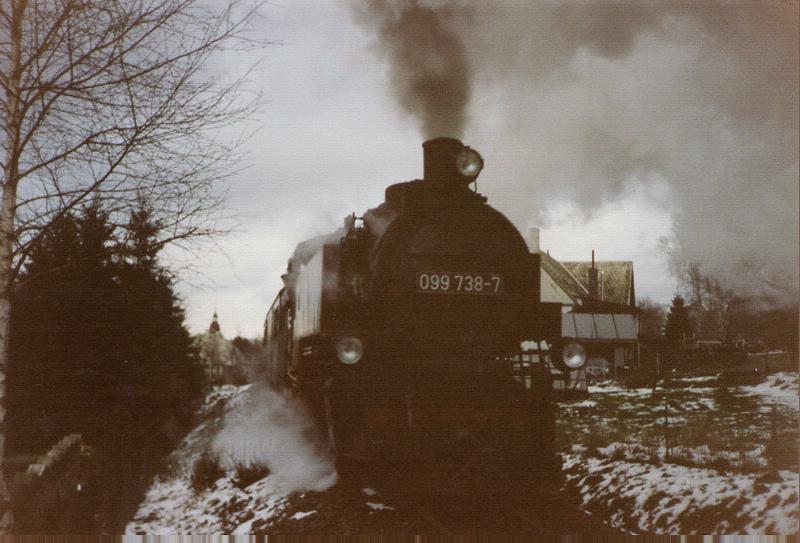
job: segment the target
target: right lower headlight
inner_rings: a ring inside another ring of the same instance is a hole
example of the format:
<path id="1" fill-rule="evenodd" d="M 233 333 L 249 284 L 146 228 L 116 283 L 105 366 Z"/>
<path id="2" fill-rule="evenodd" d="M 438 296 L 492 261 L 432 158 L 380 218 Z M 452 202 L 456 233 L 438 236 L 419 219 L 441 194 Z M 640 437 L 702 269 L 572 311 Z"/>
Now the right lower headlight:
<path id="1" fill-rule="evenodd" d="M 338 360 L 344 364 L 351 365 L 360 361 L 363 356 L 364 350 L 363 344 L 361 340 L 352 336 L 337 338 L 336 345 L 336 352 Z"/>
<path id="2" fill-rule="evenodd" d="M 586 352 L 583 346 L 576 342 L 570 342 L 562 348 L 561 356 L 563 365 L 570 370 L 576 370 L 581 368 L 586 362 Z"/>

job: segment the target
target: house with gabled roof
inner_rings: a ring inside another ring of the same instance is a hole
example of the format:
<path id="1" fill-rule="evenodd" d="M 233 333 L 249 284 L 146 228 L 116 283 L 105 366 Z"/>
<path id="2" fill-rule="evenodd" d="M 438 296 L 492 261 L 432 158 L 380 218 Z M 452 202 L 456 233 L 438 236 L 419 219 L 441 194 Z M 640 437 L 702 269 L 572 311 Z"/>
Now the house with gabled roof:
<path id="1" fill-rule="evenodd" d="M 541 302 L 556 302 L 566 306 L 580 305 L 582 299 L 588 297 L 588 291 L 575 277 L 569 269 L 552 257 L 548 253 L 540 253 L 541 298 Z"/>
<path id="2" fill-rule="evenodd" d="M 633 261 L 558 261 L 547 253 L 541 253 L 542 301 L 559 302 L 578 308 L 586 307 L 603 308 L 613 311 L 630 311 L 636 309 Z"/>
<path id="3" fill-rule="evenodd" d="M 615 304 L 632 308 L 636 307 L 633 267 L 633 261 L 565 262 L 561 264 L 576 278 L 587 278 L 588 301 L 599 302 L 609 304 Z M 591 292 L 591 277 L 593 264 L 597 272 L 596 294 Z"/>
<path id="4" fill-rule="evenodd" d="M 540 293 L 542 302 L 562 303 L 562 337 L 573 339 L 584 346 L 588 352 L 587 372 L 616 374 L 621 368 L 636 366 L 638 358 L 638 331 L 639 327 L 635 293 L 633 261 L 595 261 L 593 250 L 591 261 L 558 261 L 547 252 L 540 251 Z M 530 249 L 532 253 L 538 251 L 538 232 Z"/>

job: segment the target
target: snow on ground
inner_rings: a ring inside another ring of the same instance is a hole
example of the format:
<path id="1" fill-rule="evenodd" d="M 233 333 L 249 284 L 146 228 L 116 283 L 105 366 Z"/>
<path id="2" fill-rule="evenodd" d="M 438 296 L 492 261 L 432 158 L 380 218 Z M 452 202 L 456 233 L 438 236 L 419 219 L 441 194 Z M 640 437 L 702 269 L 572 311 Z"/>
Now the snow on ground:
<path id="1" fill-rule="evenodd" d="M 800 528 L 800 511 L 798 465 L 798 373 L 784 372 L 765 376 L 763 383 L 753 386 L 715 386 L 716 376 L 672 378 L 665 387 L 626 390 L 613 382 L 602 382 L 590 388 L 591 401 L 564 402 L 559 420 L 559 436 L 564 454 L 568 486 L 579 494 L 584 508 L 622 529 L 661 534 L 793 534 Z"/>
<path id="2" fill-rule="evenodd" d="M 370 502 L 366 502 L 366 505 L 371 509 L 377 511 L 394 511 L 395 509 L 394 507 L 385 505 L 386 504 L 380 503 Z"/>
<path id="3" fill-rule="evenodd" d="M 414 519 L 373 488 L 334 484 L 337 476 L 330 458 L 321 451 L 304 406 L 291 396 L 278 393 L 261 385 L 246 387 L 219 387 L 209 394 L 206 404 L 200 411 L 201 421 L 169 458 L 169 469 L 155 479 L 126 530 L 127 534 L 288 534 L 333 533 L 342 534 L 415 533 Z M 213 480 L 198 488 L 196 473 L 198 462 L 210 455 L 216 458 Z"/>
<path id="4" fill-rule="evenodd" d="M 315 510 L 314 511 L 310 511 L 304 512 L 300 511 L 295 513 L 289 517 L 289 520 L 302 520 L 302 519 L 317 513 Z"/>
<path id="5" fill-rule="evenodd" d="M 706 376 L 684 377 L 680 380 L 687 383 L 694 383 L 701 382 L 705 383 L 717 380 L 717 376 L 713 375 Z"/>
<path id="6" fill-rule="evenodd" d="M 782 404 L 790 407 L 796 410 L 800 410 L 800 396 L 798 393 L 798 373 L 780 372 L 766 376 L 765 382 L 752 386 L 745 386 L 741 387 L 744 393 L 758 396 L 764 401 L 771 404 Z"/>
<path id="7" fill-rule="evenodd" d="M 228 385 L 224 385 L 213 387 L 206 397 L 204 402 L 199 411 L 200 416 L 206 415 L 212 411 L 225 405 L 230 399 L 239 395 L 252 386 L 248 384 L 243 386 Z"/>
<path id="8" fill-rule="evenodd" d="M 126 533 L 162 535 L 173 534 L 248 533 L 254 522 L 266 522 L 281 515 L 288 507 L 286 496 L 277 486 L 275 477 L 270 476 L 243 489 L 235 487 L 230 476 L 219 479 L 207 492 L 196 493 L 186 479 L 177 477 L 155 480 L 133 519 L 126 528 Z"/>
<path id="9" fill-rule="evenodd" d="M 649 388 L 631 389 L 627 389 L 617 384 L 613 381 L 606 380 L 608 381 L 600 381 L 588 386 L 588 391 L 590 395 L 594 393 L 602 392 L 603 393 L 616 393 L 623 396 L 640 396 L 649 394 L 652 390 Z"/>
<path id="10" fill-rule="evenodd" d="M 250 387 L 220 387 L 212 391 L 200 412 L 202 420 L 169 458 L 169 470 L 155 479 L 126 530 L 127 533 L 167 534 L 186 533 L 248 533 L 256 523 L 262 526 L 287 515 L 290 493 L 309 490 L 324 490 L 336 483 L 336 473 L 330 458 L 321 453 L 313 436 L 313 426 L 302 406 L 290 396 L 279 393 L 261 384 Z M 214 457 L 220 471 L 208 488 L 198 488 L 192 481 L 196 464 L 203 454 Z M 266 476 L 247 485 L 236 471 L 262 469 Z M 288 520 L 300 520 L 298 512 Z"/>
<path id="11" fill-rule="evenodd" d="M 614 526 L 631 528 L 641 532 L 660 534 L 795 534 L 800 528 L 798 521 L 798 473 L 780 471 L 776 477 L 765 474 L 720 474 L 716 470 L 692 468 L 671 464 L 654 465 L 567 454 L 565 458 L 564 467 L 569 486 L 577 490 L 580 495 L 583 507 L 594 514 L 608 519 Z"/>
<path id="12" fill-rule="evenodd" d="M 622 529 L 659 534 L 765 533 L 788 534 L 798 532 L 798 474 L 797 464 L 798 374 L 785 372 L 767 376 L 764 382 L 756 386 L 716 387 L 714 377 L 673 379 L 667 388 L 626 389 L 608 380 L 590 387 L 591 399 L 563 403 L 559 423 L 568 487 L 578 494 L 584 509 Z M 202 420 L 170 458 L 170 470 L 155 480 L 126 531 L 132 533 L 166 534 L 187 533 L 353 533 L 408 532 L 411 520 L 391 501 L 384 498 L 373 488 L 338 486 L 326 490 L 337 481 L 333 464 L 314 438 L 313 426 L 303 406 L 293 398 L 257 385 L 249 387 L 226 387 L 213 390 L 201 412 Z M 193 488 L 192 475 L 196 461 L 204 454 L 215 457 L 223 471 L 204 489 Z M 267 467 L 272 472 L 247 484 L 236 470 Z M 669 431 L 670 451 L 663 441 Z"/>

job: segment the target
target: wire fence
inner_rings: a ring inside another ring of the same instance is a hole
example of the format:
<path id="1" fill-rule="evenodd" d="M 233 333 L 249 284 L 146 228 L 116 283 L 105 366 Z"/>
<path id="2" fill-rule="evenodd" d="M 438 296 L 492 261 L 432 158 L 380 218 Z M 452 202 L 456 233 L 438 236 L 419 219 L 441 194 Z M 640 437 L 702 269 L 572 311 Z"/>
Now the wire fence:
<path id="1" fill-rule="evenodd" d="M 797 413 L 765 404 L 752 395 L 743 394 L 740 388 L 718 383 L 710 379 L 706 381 L 663 380 L 651 388 L 624 389 L 612 385 L 591 394 L 589 400 L 569 402 L 562 405 L 562 416 L 559 422 L 559 439 L 563 451 L 583 447 L 587 454 L 657 464 L 666 462 L 688 466 L 747 472 L 798 469 L 798 431 L 796 423 Z"/>

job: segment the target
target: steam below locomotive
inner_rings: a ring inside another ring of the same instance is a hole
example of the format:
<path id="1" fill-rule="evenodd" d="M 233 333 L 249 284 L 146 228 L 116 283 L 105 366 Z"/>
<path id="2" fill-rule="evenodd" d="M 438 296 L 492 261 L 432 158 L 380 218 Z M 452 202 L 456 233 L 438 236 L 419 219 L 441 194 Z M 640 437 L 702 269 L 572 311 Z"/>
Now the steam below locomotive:
<path id="1" fill-rule="evenodd" d="M 550 395 L 550 359 L 571 369 L 582 366 L 586 355 L 561 344 L 561 304 L 541 303 L 539 255 L 530 253 L 518 229 L 471 187 L 484 165 L 480 155 L 454 138 L 437 138 L 424 143 L 424 178 L 388 186 L 383 203 L 358 217 L 352 214 L 336 232 L 299 243 L 289 261 L 283 287 L 266 315 L 264 342 L 268 349 L 270 374 L 275 383 L 294 388 L 305 397 L 342 469 L 360 460 L 395 466 L 400 477 L 411 477 L 424 469 L 462 477 L 466 471 L 488 472 L 500 465 L 508 478 L 541 487 L 557 478 L 561 468 L 554 447 L 554 411 Z M 529 356 L 519 355 L 522 343 L 549 348 Z"/>

